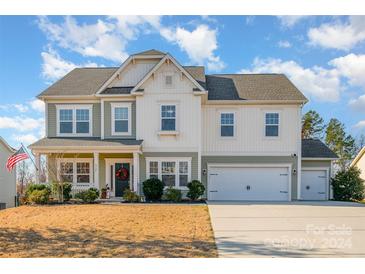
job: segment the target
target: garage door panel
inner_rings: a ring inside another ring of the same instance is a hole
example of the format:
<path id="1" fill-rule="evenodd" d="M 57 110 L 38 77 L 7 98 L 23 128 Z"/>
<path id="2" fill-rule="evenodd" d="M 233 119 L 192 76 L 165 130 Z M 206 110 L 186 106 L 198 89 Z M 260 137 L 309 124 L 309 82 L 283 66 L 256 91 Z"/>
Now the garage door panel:
<path id="1" fill-rule="evenodd" d="M 303 200 L 326 200 L 327 198 L 327 187 L 328 183 L 327 172 L 326 170 L 302 170 L 301 191 L 301 196 Z"/>
<path id="2" fill-rule="evenodd" d="M 267 200 L 276 201 L 287 201 L 289 198 L 289 173 L 287 167 L 213 167 L 209 169 L 208 189 L 210 200 L 237 200 L 260 201 Z"/>

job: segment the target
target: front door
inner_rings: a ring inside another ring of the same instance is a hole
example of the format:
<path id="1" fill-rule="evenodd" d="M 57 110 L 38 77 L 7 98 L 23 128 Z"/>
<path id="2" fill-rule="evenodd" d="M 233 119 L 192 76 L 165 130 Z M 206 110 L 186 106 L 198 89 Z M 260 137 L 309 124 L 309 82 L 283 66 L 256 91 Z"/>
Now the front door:
<path id="1" fill-rule="evenodd" d="M 130 184 L 130 164 L 128 163 L 115 163 L 114 173 L 115 191 L 115 197 L 122 197 L 124 193 L 125 189 L 129 188 Z"/>

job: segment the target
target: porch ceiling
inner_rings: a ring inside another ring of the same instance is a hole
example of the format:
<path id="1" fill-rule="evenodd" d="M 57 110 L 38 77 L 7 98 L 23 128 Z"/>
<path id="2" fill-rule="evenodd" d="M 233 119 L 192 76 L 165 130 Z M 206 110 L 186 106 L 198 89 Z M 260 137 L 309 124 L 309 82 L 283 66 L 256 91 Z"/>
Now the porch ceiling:
<path id="1" fill-rule="evenodd" d="M 32 151 L 36 152 L 49 151 L 49 152 L 54 151 L 71 152 L 75 151 L 92 152 L 138 152 L 140 151 L 143 140 L 129 139 L 104 139 L 92 137 L 66 138 L 62 138 L 59 137 L 55 138 L 44 138 L 30 145 L 29 147 Z"/>

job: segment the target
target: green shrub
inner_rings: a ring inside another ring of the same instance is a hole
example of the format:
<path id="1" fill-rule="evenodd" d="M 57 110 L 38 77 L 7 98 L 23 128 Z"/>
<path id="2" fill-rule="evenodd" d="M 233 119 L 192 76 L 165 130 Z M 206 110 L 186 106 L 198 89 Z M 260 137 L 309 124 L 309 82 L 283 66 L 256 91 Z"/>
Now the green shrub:
<path id="1" fill-rule="evenodd" d="M 138 195 L 134 192 L 129 189 L 126 189 L 124 192 L 123 197 L 124 201 L 129 202 L 140 202 L 140 196 Z"/>
<path id="2" fill-rule="evenodd" d="M 163 199 L 169 201 L 176 202 L 180 202 L 182 199 L 182 194 L 181 190 L 173 188 L 174 187 L 168 187 L 165 192 L 163 196 Z"/>
<path id="3" fill-rule="evenodd" d="M 99 190 L 95 188 L 90 188 L 87 190 L 83 191 L 76 194 L 75 193 L 75 198 L 77 199 L 81 199 L 83 202 L 90 203 L 94 202 L 99 196 Z"/>
<path id="4" fill-rule="evenodd" d="M 63 194 L 63 201 L 68 201 L 70 200 L 72 196 L 71 194 L 72 188 L 72 184 L 67 182 L 64 182 L 52 181 L 51 185 L 52 191 L 57 197 L 57 198 L 60 202 L 61 197 L 60 196 L 62 192 Z"/>
<path id="5" fill-rule="evenodd" d="M 50 187 L 46 186 L 48 185 L 42 184 L 38 184 L 30 183 L 32 184 L 28 184 L 25 191 L 25 196 L 27 197 L 35 190 L 42 190 Z"/>
<path id="6" fill-rule="evenodd" d="M 35 189 L 31 192 L 29 194 L 27 198 L 28 202 L 34 204 L 45 204 L 49 202 L 49 198 L 51 193 L 51 191 L 49 188 L 45 188 L 41 190 Z"/>
<path id="7" fill-rule="evenodd" d="M 360 170 L 356 167 L 351 167 L 345 170 L 340 171 L 336 174 L 334 178 L 331 179 L 331 183 L 333 188 L 334 199 L 342 201 L 349 201 L 354 200 L 358 201 L 364 199 L 364 181 L 360 177 Z"/>
<path id="8" fill-rule="evenodd" d="M 199 181 L 198 180 L 194 180 L 189 183 L 188 184 L 187 186 L 189 190 L 187 194 L 187 197 L 194 201 L 199 199 L 204 193 L 205 189 L 204 185 Z"/>
<path id="9" fill-rule="evenodd" d="M 151 178 L 143 182 L 143 192 L 145 196 L 147 201 L 160 201 L 163 194 L 164 185 L 163 185 L 162 181 L 156 178 Z"/>

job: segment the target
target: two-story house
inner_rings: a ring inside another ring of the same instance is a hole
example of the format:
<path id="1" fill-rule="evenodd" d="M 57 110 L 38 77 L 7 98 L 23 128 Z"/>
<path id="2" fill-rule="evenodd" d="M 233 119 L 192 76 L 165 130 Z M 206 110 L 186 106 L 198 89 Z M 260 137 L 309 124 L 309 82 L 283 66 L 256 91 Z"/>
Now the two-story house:
<path id="1" fill-rule="evenodd" d="M 48 180 L 59 178 L 73 183 L 75 190 L 93 187 L 102 188 L 108 185 L 112 196 L 121 197 L 126 187 L 141 194 L 141 185 L 146 178 L 157 177 L 166 185 L 186 190 L 188 182 L 194 179 L 202 181 L 206 187 L 206 198 L 212 200 L 267 200 L 328 199 L 331 159 L 335 157 L 323 144 L 315 140 L 305 140 L 305 149 L 302 153 L 301 126 L 301 110 L 307 99 L 283 74 L 228 74 L 206 75 L 203 66 L 182 66 L 169 54 L 152 49 L 130 56 L 120 67 L 104 68 L 79 68 L 75 69 L 41 93 L 38 98 L 45 102 L 46 137 L 30 146 L 39 165 L 39 155 L 46 155 L 49 170 Z"/>

